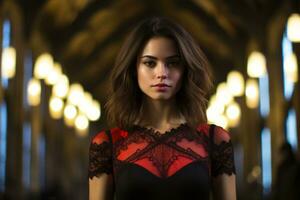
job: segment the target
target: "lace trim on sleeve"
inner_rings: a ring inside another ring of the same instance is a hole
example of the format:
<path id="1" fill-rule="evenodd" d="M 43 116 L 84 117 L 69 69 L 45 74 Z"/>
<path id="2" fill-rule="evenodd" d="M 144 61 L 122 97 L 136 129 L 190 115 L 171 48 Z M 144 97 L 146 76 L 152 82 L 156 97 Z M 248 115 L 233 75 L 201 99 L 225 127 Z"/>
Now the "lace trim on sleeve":
<path id="1" fill-rule="evenodd" d="M 214 144 L 213 146 L 212 159 L 212 176 L 216 177 L 217 176 L 226 173 L 224 174 L 232 175 L 233 173 L 235 174 L 234 155 L 232 142 L 230 141 L 227 142 L 223 141 L 218 145 Z"/>
<path id="2" fill-rule="evenodd" d="M 99 177 L 102 173 L 111 174 L 112 172 L 112 157 L 111 146 L 109 142 L 107 141 L 103 141 L 102 143 L 98 144 L 94 142 L 91 143 L 89 151 L 89 164 L 88 175 L 91 180 L 94 176 Z"/>
<path id="3" fill-rule="evenodd" d="M 231 175 L 236 173 L 234 162 L 234 154 L 233 145 L 230 139 L 221 141 L 218 145 L 215 143 L 213 138 L 215 134 L 215 131 L 219 131 L 218 134 L 223 134 L 227 133 L 228 134 L 226 137 L 230 136 L 227 132 L 223 133 L 216 127 L 212 127 L 211 138 L 212 151 L 211 152 L 211 173 L 213 177 L 215 177 L 222 174 L 226 174 Z"/>

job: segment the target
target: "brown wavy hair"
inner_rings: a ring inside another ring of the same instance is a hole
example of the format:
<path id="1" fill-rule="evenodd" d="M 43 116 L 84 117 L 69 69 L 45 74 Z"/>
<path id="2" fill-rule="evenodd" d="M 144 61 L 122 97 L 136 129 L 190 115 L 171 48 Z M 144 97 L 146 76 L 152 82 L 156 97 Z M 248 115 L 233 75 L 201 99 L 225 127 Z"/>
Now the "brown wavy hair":
<path id="1" fill-rule="evenodd" d="M 158 17 L 152 17 L 141 22 L 133 29 L 126 39 L 118 54 L 113 68 L 111 72 L 109 82 L 110 84 L 108 100 L 104 106 L 107 116 L 107 120 L 111 126 L 117 126 L 124 129 L 130 128 L 142 115 L 142 101 L 143 94 L 138 85 L 136 67 L 138 56 L 150 38 L 160 36 L 169 38 L 174 41 L 179 51 L 181 59 L 185 68 L 182 85 L 176 96 L 176 105 L 181 113 L 185 118 L 189 126 L 195 127 L 201 123 L 207 123 L 206 111 L 208 103 L 208 97 L 213 87 L 213 78 L 210 65 L 206 57 L 203 52 L 189 33 L 180 25 L 166 18 Z"/>

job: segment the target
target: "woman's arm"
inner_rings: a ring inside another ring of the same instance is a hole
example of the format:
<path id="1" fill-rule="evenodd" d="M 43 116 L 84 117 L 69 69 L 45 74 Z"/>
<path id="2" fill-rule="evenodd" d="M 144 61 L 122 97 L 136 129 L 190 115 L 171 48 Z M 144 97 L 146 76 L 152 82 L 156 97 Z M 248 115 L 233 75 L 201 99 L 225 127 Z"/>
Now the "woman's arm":
<path id="1" fill-rule="evenodd" d="M 112 144 L 108 134 L 104 131 L 100 131 L 99 133 L 94 136 L 91 142 L 89 150 L 89 166 L 88 170 L 89 182 L 89 200 L 113 200 L 114 196 L 114 188 L 112 160 Z"/>
<path id="2" fill-rule="evenodd" d="M 99 177 L 94 177 L 89 179 L 89 200 L 113 200 L 114 197 L 112 175 L 103 174 Z"/>
<path id="3" fill-rule="evenodd" d="M 214 177 L 212 181 L 213 197 L 214 200 L 236 200 L 236 179 L 235 174 L 230 175 L 226 174 L 223 174 L 216 177 Z"/>
<path id="4" fill-rule="evenodd" d="M 230 134 L 228 131 L 219 126 L 215 126 L 215 130 L 212 130 L 211 136 L 212 142 L 212 189 L 214 200 L 236 200 L 236 178 L 235 173 L 234 156 L 233 145 L 231 141 Z"/>

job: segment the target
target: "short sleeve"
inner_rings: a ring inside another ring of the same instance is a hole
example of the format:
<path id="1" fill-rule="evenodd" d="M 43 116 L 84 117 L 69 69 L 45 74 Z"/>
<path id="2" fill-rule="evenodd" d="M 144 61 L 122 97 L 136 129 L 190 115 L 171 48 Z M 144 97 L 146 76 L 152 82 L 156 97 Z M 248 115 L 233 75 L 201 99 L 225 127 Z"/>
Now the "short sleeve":
<path id="1" fill-rule="evenodd" d="M 97 134 L 93 137 L 90 143 L 89 152 L 89 158 L 88 175 L 91 180 L 94 176 L 99 177 L 102 173 L 111 174 L 112 172 L 112 148 L 111 141 L 107 133 L 108 131 L 103 130 Z"/>
<path id="2" fill-rule="evenodd" d="M 231 140 L 230 133 L 221 127 L 216 125 L 212 125 L 214 126 L 211 132 L 210 131 L 211 145 L 211 173 L 213 177 L 215 177 L 222 174 L 226 174 L 230 175 L 234 173 L 235 174 L 234 154 L 233 147 Z"/>

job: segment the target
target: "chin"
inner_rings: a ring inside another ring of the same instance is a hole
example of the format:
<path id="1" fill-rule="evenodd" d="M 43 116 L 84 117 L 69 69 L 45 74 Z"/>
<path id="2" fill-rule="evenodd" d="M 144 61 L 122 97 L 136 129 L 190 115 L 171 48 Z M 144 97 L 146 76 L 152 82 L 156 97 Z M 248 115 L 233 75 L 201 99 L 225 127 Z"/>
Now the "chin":
<path id="1" fill-rule="evenodd" d="M 173 97 L 171 95 L 167 94 L 161 94 L 157 95 L 149 96 L 151 99 L 156 100 L 169 100 Z"/>
<path id="2" fill-rule="evenodd" d="M 150 99 L 151 100 L 171 100 L 174 96 L 175 98 L 175 94 L 172 92 L 166 92 L 162 93 L 152 92 L 154 93 L 150 92 L 143 92 L 146 98 Z"/>

